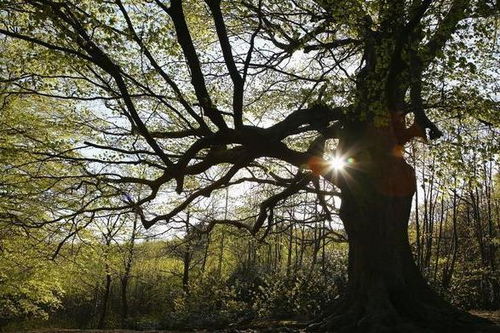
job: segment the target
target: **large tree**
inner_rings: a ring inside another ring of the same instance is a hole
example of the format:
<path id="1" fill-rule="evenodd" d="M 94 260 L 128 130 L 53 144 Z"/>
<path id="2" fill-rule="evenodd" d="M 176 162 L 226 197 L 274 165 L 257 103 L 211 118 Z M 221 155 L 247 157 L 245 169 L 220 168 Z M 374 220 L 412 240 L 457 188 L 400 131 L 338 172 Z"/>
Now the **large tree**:
<path id="1" fill-rule="evenodd" d="M 81 101 L 82 108 L 94 110 L 80 125 L 94 131 L 96 136 L 79 147 L 88 164 L 81 174 L 65 176 L 74 180 L 71 189 L 82 197 L 80 207 L 60 210 L 54 222 L 75 216 L 115 210 L 136 212 L 146 229 L 156 224 L 175 223 L 178 214 L 204 202 L 203 198 L 228 187 L 235 187 L 241 196 L 252 188 L 241 183 L 258 183 L 275 188 L 254 213 L 237 206 L 239 215 L 211 216 L 209 223 L 198 228 L 207 232 L 216 224 L 231 224 L 256 234 L 273 225 L 273 209 L 289 197 L 303 191 L 316 193 L 326 219 L 332 215 L 325 196 L 336 192 L 341 198 L 340 216 L 349 240 L 349 287 L 346 295 L 325 319 L 310 328 L 361 331 L 450 331 L 467 325 L 467 317 L 447 304 L 429 288 L 413 261 L 407 230 L 412 198 L 416 190 L 415 170 L 405 162 L 404 145 L 414 138 L 437 139 L 443 134 L 427 114 L 437 117 L 461 117 L 470 110 L 455 102 L 468 95 L 455 93 L 461 83 L 448 74 L 456 63 L 491 77 L 498 73 L 477 59 L 493 40 L 485 26 L 493 22 L 494 4 L 484 1 L 451 0 L 335 1 L 320 0 L 300 1 L 251 0 L 247 1 L 117 0 L 113 1 L 3 0 L 0 25 L 1 43 L 23 40 L 32 47 L 27 53 L 14 50 L 4 55 L 3 78 L 12 88 L 2 92 L 5 96 L 31 94 Z M 470 82 L 483 85 L 473 93 L 479 104 L 477 118 L 492 125 L 496 100 L 487 101 L 493 83 L 475 79 Z M 63 151 L 57 154 L 47 154 L 47 158 L 71 160 L 76 158 Z M 131 171 L 136 164 L 148 167 L 140 178 Z M 149 190 L 134 196 L 131 190 L 139 184 Z M 465 57 L 456 57 L 456 49 L 469 50 Z"/>

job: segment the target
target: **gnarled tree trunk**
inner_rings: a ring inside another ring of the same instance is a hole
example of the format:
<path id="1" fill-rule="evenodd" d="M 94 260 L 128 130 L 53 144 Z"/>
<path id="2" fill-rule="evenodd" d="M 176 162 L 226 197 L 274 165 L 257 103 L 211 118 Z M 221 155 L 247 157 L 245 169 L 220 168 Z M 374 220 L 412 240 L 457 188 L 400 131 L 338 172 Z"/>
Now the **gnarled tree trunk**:
<path id="1" fill-rule="evenodd" d="M 351 161 L 347 169 L 335 173 L 342 192 L 340 215 L 349 239 L 349 284 L 347 294 L 320 323 L 309 327 L 313 330 L 340 332 L 474 332 L 472 327 L 473 317 L 455 309 L 430 289 L 413 260 L 407 231 L 412 199 L 416 189 L 414 169 L 404 161 L 397 136 L 392 125 L 376 127 L 372 125 L 358 125 L 354 128 L 347 128 L 341 139 L 339 148 L 345 158 Z"/>

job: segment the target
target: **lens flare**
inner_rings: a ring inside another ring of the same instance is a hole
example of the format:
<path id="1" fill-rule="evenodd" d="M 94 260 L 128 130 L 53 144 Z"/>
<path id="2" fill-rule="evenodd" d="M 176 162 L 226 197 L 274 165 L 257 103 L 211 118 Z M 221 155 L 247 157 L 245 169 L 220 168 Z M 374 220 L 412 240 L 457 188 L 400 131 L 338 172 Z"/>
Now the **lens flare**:
<path id="1" fill-rule="evenodd" d="M 333 169 L 338 170 L 343 170 L 347 163 L 346 162 L 343 158 L 339 157 L 333 157 L 333 158 L 329 160 L 329 163 Z"/>

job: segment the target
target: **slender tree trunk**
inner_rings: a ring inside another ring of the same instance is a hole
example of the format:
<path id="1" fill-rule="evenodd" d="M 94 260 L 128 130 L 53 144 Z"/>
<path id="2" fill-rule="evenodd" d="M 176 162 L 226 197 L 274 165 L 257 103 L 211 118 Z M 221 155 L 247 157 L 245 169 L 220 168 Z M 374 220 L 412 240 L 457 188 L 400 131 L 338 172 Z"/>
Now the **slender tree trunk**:
<path id="1" fill-rule="evenodd" d="M 428 207 L 428 192 L 426 182 L 426 170 L 425 159 L 422 163 L 422 179 L 423 201 L 423 209 L 422 230 L 421 253 L 420 268 L 423 273 L 427 268 L 425 260 L 425 255 L 427 252 L 426 250 L 428 246 L 429 220 Z"/>
<path id="2" fill-rule="evenodd" d="M 206 236 L 206 242 L 205 247 L 204 254 L 202 262 L 202 266 L 201 269 L 202 273 L 205 273 L 208 257 L 210 244 L 211 239 L 211 235 L 209 232 Z"/>
<path id="3" fill-rule="evenodd" d="M 306 250 L 306 239 L 305 226 L 301 224 L 300 229 L 301 240 L 300 243 L 300 249 L 299 262 L 298 266 L 299 270 L 302 270 L 303 266 L 303 261 L 304 253 Z"/>
<path id="4" fill-rule="evenodd" d="M 434 200 L 435 200 L 434 189 L 434 171 L 431 171 L 430 183 L 428 197 L 427 224 L 428 224 L 427 228 L 426 251 L 424 261 L 424 266 L 430 273 L 431 260 L 433 243 L 434 235 L 434 212 L 436 204 Z M 432 163 L 435 161 L 434 157 Z"/>
<path id="5" fill-rule="evenodd" d="M 493 165 L 491 160 L 488 164 L 485 164 L 485 170 L 486 184 L 485 189 L 486 201 L 486 205 L 488 221 L 488 255 L 491 272 L 497 272 L 497 264 L 496 266 L 497 259 L 496 246 L 494 240 L 496 236 L 496 231 L 493 224 L 492 203 L 492 195 L 493 181 L 492 179 Z M 492 303 L 493 307 L 500 303 L 500 288 L 499 281 L 494 278 L 490 279 L 492 286 Z"/>
<path id="6" fill-rule="evenodd" d="M 437 275 L 439 264 L 441 245 L 442 236 L 443 230 L 443 220 L 445 219 L 444 208 L 444 198 L 441 198 L 441 207 L 439 219 L 439 229 L 436 244 L 435 260 L 434 265 L 433 280 L 436 284 L 437 280 Z"/>
<path id="7" fill-rule="evenodd" d="M 450 285 L 453 275 L 458 252 L 458 241 L 457 218 L 457 209 L 458 211 L 457 193 L 456 188 L 453 192 L 453 196 L 452 225 L 452 230 L 453 234 L 452 241 L 452 251 L 451 262 L 449 267 L 443 275 L 443 280 L 442 285 L 444 289 L 448 289 Z M 455 187 L 456 185 L 456 178 L 455 180 Z"/>
<path id="8" fill-rule="evenodd" d="M 420 231 L 419 210 L 419 199 L 418 192 L 416 189 L 415 194 L 415 216 L 416 238 L 416 262 L 417 266 L 421 269 L 422 263 L 421 256 L 422 258 L 421 232 Z M 415 145 L 412 150 L 413 156 L 413 166 L 417 166 L 416 154 L 415 149 Z"/>
<path id="9" fill-rule="evenodd" d="M 108 303 L 110 295 L 112 278 L 109 269 L 110 269 L 108 264 L 107 263 L 105 267 L 106 269 L 106 274 L 104 291 L 101 310 L 98 323 L 97 328 L 100 329 L 104 328 L 108 307 Z"/>
<path id="10" fill-rule="evenodd" d="M 189 273 L 191 258 L 191 254 L 190 252 L 187 248 L 184 253 L 183 262 L 183 273 L 182 282 L 183 290 L 187 296 L 190 294 L 189 281 Z"/>
<path id="11" fill-rule="evenodd" d="M 287 277 L 290 276 L 291 271 L 292 259 L 292 253 L 293 245 L 292 241 L 293 233 L 293 224 L 290 224 L 289 227 L 288 241 L 287 258 L 287 262 L 286 273 Z"/>
<path id="12" fill-rule="evenodd" d="M 192 257 L 191 248 L 191 241 L 189 240 L 190 230 L 190 213 L 188 210 L 185 223 L 186 229 L 186 240 L 183 257 L 183 267 L 182 284 L 183 290 L 188 297 L 190 293 L 189 281 L 190 283 L 190 266 Z"/>
<path id="13" fill-rule="evenodd" d="M 129 310 L 128 301 L 128 285 L 130 280 L 132 268 L 135 252 L 135 244 L 137 229 L 137 216 L 134 216 L 131 236 L 127 246 L 128 249 L 124 267 L 124 272 L 121 278 L 121 306 L 122 304 L 121 313 L 121 319 L 122 327 L 126 327 L 126 322 L 128 318 L 128 308 Z"/>
<path id="14" fill-rule="evenodd" d="M 219 251 L 218 270 L 218 276 L 221 277 L 222 275 L 222 269 L 224 257 L 225 228 L 221 228 L 221 238 Z M 228 190 L 226 190 L 225 204 L 224 219 L 227 219 L 228 207 Z"/>
<path id="15" fill-rule="evenodd" d="M 281 271 L 281 244 L 282 234 L 279 229 L 278 231 L 278 225 L 280 224 L 277 224 L 276 229 L 276 234 L 274 240 L 274 272 L 276 273 L 280 273 Z"/>
<path id="16" fill-rule="evenodd" d="M 326 278 L 325 274 L 326 272 L 326 232 L 327 234 L 326 227 L 326 223 L 324 220 L 322 224 L 321 235 L 320 233 L 321 239 L 321 270 L 324 277 Z"/>
<path id="17" fill-rule="evenodd" d="M 313 233 L 313 243 L 312 260 L 310 268 L 310 273 L 311 275 L 314 270 L 316 265 L 318 253 L 320 248 L 320 239 L 318 236 L 318 227 L 319 226 L 315 225 Z"/>
<path id="18" fill-rule="evenodd" d="M 302 270 L 303 268 L 303 263 L 304 253 L 306 250 L 306 230 L 305 230 L 307 210 L 307 193 L 306 193 L 303 205 L 302 220 L 301 218 L 302 222 L 300 225 L 300 231 L 301 237 L 300 248 L 299 269 Z"/>
<path id="19" fill-rule="evenodd" d="M 121 278 L 121 301 L 122 305 L 121 312 L 121 324 L 123 328 L 125 328 L 127 324 L 128 314 L 128 296 L 127 292 L 128 287 L 129 277 L 130 276 L 126 275 Z"/>
<path id="20" fill-rule="evenodd" d="M 495 229 L 493 224 L 492 205 L 492 196 L 491 192 L 493 187 L 492 175 L 493 169 L 492 163 L 490 160 L 489 167 L 486 163 L 484 167 L 485 171 L 485 188 L 487 219 L 488 223 L 489 249 L 488 254 L 490 267 L 493 272 L 497 271 L 496 270 L 496 260 L 495 245 L 493 241 L 495 237 Z"/>
<path id="21" fill-rule="evenodd" d="M 273 270 L 273 242 L 267 242 L 269 243 L 265 245 L 267 249 L 266 262 L 267 271 L 270 272 Z"/>

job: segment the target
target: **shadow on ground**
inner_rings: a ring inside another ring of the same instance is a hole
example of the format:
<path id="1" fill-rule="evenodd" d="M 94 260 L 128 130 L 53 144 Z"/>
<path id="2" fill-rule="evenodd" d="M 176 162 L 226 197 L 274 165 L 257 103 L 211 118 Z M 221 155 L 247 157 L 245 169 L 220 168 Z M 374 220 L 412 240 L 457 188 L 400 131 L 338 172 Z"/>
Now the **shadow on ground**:
<path id="1" fill-rule="evenodd" d="M 54 328 L 50 329 L 44 329 L 25 331 L 21 333 L 139 333 L 173 333 L 196 332 L 235 333 L 249 333 L 272 332 L 284 333 L 291 332 L 305 332 L 306 323 L 302 322 L 287 320 L 259 320 L 246 323 L 244 326 L 217 330 L 204 329 L 183 331 L 179 330 L 149 330 L 141 331 L 120 329 L 104 330 L 90 329 L 86 330 L 74 329 L 58 329 Z M 495 311 L 469 311 L 474 315 L 487 319 L 496 324 L 496 328 L 492 327 L 477 331 L 478 333 L 482 332 L 489 333 L 500 332 L 500 310 Z"/>

